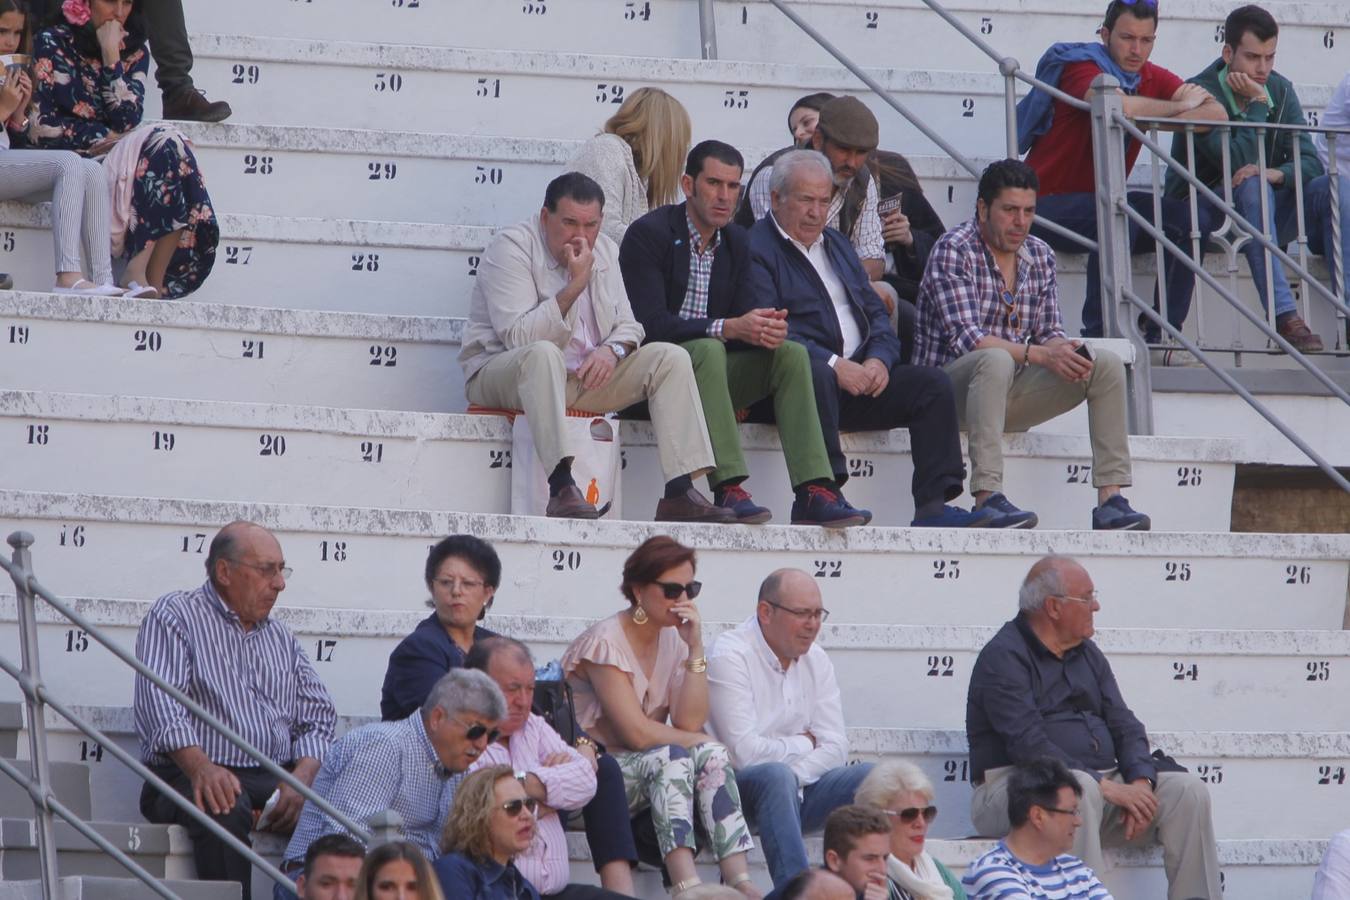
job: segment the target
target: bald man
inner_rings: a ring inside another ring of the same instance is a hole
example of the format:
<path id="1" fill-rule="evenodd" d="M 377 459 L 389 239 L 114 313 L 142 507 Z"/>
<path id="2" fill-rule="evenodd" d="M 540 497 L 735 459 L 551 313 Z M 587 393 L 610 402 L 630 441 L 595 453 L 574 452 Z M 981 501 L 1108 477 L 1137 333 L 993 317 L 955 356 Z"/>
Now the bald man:
<path id="1" fill-rule="evenodd" d="M 1094 615 L 1101 607 L 1091 576 L 1074 558 L 1049 555 L 1032 566 L 1019 591 L 1019 613 L 981 650 L 970 678 L 967 711 L 973 822 L 980 835 L 1002 838 L 1010 829 L 1008 778 L 1014 766 L 1048 756 L 1069 766 L 1081 787 L 1081 826 L 1074 835 L 1072 853 L 1098 873 L 1104 871 L 1103 846 L 1157 840 L 1162 844 L 1170 900 L 1221 899 L 1221 883 L 1207 786 L 1171 761 L 1152 758 L 1145 728 L 1126 705 L 1106 657 L 1093 641 Z"/>
<path id="2" fill-rule="evenodd" d="M 802 834 L 819 830 L 834 808 L 852 803 L 855 791 L 870 769 L 870 764 L 847 766 L 848 748 L 839 689 L 830 659 L 814 641 L 827 615 L 816 580 L 799 569 L 779 569 L 763 581 L 754 614 L 736 628 L 719 636 L 708 650 L 709 724 L 715 737 L 730 750 L 744 812 L 758 835 L 776 889 L 809 866 Z"/>
<path id="3" fill-rule="evenodd" d="M 776 890 L 777 900 L 855 900 L 855 893 L 850 885 L 840 877 L 824 868 L 808 870 L 801 873 L 786 884 L 780 893 Z"/>
<path id="4" fill-rule="evenodd" d="M 269 616 L 291 573 L 277 540 L 267 529 L 249 522 L 232 522 L 214 536 L 206 561 L 207 581 L 195 590 L 169 593 L 155 602 L 138 631 L 136 657 L 166 682 L 178 688 L 278 764 L 290 767 L 298 780 L 311 785 L 334 733 L 336 707 L 294 634 Z M 134 718 L 145 765 L 246 845 L 255 810 L 261 810 L 275 790 L 280 795 L 270 818 L 272 832 L 291 833 L 304 803 L 298 793 L 258 766 L 256 760 L 206 726 L 144 676 L 137 675 L 134 692 Z M 241 883 L 243 900 L 251 900 L 252 865 L 147 782 L 140 797 L 141 812 L 150 822 L 182 824 L 191 836 L 198 879 L 236 882 Z"/>

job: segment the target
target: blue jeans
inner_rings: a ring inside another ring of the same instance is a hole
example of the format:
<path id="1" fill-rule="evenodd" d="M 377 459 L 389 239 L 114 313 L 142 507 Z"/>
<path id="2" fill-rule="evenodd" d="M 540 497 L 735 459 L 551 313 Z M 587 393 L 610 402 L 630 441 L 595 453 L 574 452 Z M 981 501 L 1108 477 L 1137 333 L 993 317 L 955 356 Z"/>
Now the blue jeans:
<path id="1" fill-rule="evenodd" d="M 852 803 L 856 789 L 873 767 L 870 763 L 835 768 L 828 771 L 819 780 L 805 787 L 799 797 L 797 779 L 790 767 L 782 763 L 765 763 L 735 770 L 743 811 L 753 830 L 757 832 L 775 888 L 779 888 L 795 875 L 809 867 L 802 834 L 820 830 L 833 809 Z"/>
<path id="2" fill-rule="evenodd" d="M 1264 230 L 1267 237 L 1279 235 L 1283 224 L 1286 232 L 1296 213 L 1295 195 L 1293 189 L 1277 189 L 1262 177 L 1252 176 L 1243 181 L 1233 192 L 1233 205 L 1241 215 L 1253 224 L 1261 222 L 1261 187 L 1265 186 L 1267 215 Z M 1263 307 L 1269 309 L 1269 298 L 1267 294 L 1266 256 L 1263 246 L 1254 240 L 1247 240 L 1241 251 L 1247 260 L 1250 273 Z M 1297 306 L 1282 263 L 1272 255 L 1270 276 L 1274 291 L 1276 316 L 1296 312 Z"/>
<path id="3" fill-rule="evenodd" d="M 1038 196 L 1036 212 L 1048 219 L 1090 240 L 1097 241 L 1097 222 L 1094 196 L 1091 192 Z M 1170 254 L 1165 258 L 1164 277 L 1168 309 L 1167 321 L 1180 330 L 1189 312 L 1196 276 Z M 1099 337 L 1103 334 L 1099 254 L 1090 253 L 1087 262 L 1087 286 L 1082 311 L 1082 336 Z M 1192 248 L 1189 203 L 1186 199 L 1163 198 L 1161 202 L 1162 230 L 1167 238 L 1189 253 Z M 1153 221 L 1153 196 L 1150 192 L 1131 191 L 1126 194 L 1130 206 L 1149 221 Z M 1139 255 L 1154 251 L 1154 240 L 1131 222 L 1129 229 L 1131 255 Z M 1033 232 L 1061 252 L 1082 253 L 1084 248 L 1077 243 L 1037 227 Z M 1201 205 L 1199 228 L 1202 246 L 1213 226 L 1213 215 Z M 1156 343 L 1159 330 L 1150 325 L 1144 327 L 1145 338 Z M 1154 308 L 1159 308 L 1155 290 Z"/>
<path id="4" fill-rule="evenodd" d="M 1332 289 L 1334 293 L 1337 283 L 1337 274 L 1334 270 L 1333 235 L 1331 216 L 1330 177 L 1324 175 L 1306 184 L 1304 201 L 1305 225 L 1309 240 L 1309 247 L 1312 252 L 1323 256 L 1332 272 Z M 1339 210 L 1343 265 L 1350 266 L 1350 172 L 1338 172 L 1340 206 Z M 1342 287 L 1345 302 L 1350 302 L 1350 284 Z"/>

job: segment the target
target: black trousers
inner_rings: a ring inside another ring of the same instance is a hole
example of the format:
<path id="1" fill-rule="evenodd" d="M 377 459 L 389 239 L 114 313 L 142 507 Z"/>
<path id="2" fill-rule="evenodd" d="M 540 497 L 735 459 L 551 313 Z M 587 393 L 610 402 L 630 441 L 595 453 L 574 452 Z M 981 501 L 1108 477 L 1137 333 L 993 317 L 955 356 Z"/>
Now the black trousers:
<path id="1" fill-rule="evenodd" d="M 912 492 L 917 507 L 935 500 L 949 501 L 962 494 L 966 472 L 960 448 L 957 413 L 950 379 L 943 370 L 933 367 L 897 364 L 891 368 L 888 386 L 879 397 L 854 396 L 840 389 L 834 371 L 826 362 L 812 358 L 812 370 L 815 394 L 825 444 L 836 480 L 842 485 L 848 478 L 846 460 L 840 445 L 839 431 L 887 430 L 902 427 L 909 429 L 914 470 Z"/>
<path id="2" fill-rule="evenodd" d="M 609 862 L 619 860 L 636 863 L 638 859 L 638 852 L 629 823 L 630 817 L 622 773 L 616 760 L 609 753 L 598 756 L 597 789 L 594 798 L 582 809 L 585 831 L 596 871 Z M 579 894 L 575 900 L 588 900 Z"/>
<path id="3" fill-rule="evenodd" d="M 150 784 L 145 783 L 140 800 L 140 810 L 147 820 L 156 824 L 179 824 L 186 828 L 193 843 L 193 854 L 199 879 L 210 881 L 235 881 L 243 886 L 242 900 L 251 900 L 252 865 Z M 246 845 L 250 846 L 249 835 L 253 822 L 253 810 L 261 810 L 278 785 L 278 778 L 259 767 L 231 768 L 243 788 L 231 810 L 222 816 L 212 816 L 214 820 Z M 151 771 L 184 796 L 191 799 L 192 787 L 190 779 L 175 765 L 150 766 Z"/>
<path id="4" fill-rule="evenodd" d="M 183 0 L 138 0 L 137 7 L 142 11 L 151 54 L 156 64 L 156 80 L 162 94 L 171 95 L 193 87 L 190 71 L 193 65 L 193 57 L 188 37 L 183 8 Z M 44 19 L 60 10 L 61 0 L 40 0 L 31 7 Z"/>

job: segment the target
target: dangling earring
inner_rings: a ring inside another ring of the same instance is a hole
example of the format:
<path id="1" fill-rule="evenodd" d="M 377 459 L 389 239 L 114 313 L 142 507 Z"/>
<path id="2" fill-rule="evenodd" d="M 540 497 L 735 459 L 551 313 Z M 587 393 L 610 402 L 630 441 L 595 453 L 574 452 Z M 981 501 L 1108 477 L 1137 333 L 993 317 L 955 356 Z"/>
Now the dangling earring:
<path id="1" fill-rule="evenodd" d="M 649 621 L 649 617 L 645 610 L 636 603 L 631 613 L 631 617 L 634 624 L 640 626 L 644 625 Z"/>

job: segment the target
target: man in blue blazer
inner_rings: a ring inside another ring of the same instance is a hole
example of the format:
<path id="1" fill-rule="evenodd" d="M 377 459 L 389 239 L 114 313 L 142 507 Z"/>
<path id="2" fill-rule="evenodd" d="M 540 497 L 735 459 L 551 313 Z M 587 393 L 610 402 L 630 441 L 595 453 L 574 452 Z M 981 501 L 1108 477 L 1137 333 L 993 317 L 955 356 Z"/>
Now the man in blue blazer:
<path id="1" fill-rule="evenodd" d="M 810 358 L 817 408 L 836 481 L 841 484 L 849 477 L 838 437 L 839 430 L 910 429 L 913 466 L 914 527 L 986 527 L 996 515 L 988 509 L 969 511 L 945 504 L 962 494 L 965 471 L 959 440 L 957 417 L 951 382 L 941 369 L 900 364 L 900 342 L 847 236 L 826 226 L 833 189 L 832 170 L 828 159 L 817 151 L 797 150 L 778 158 L 771 177 L 771 212 L 750 229 L 751 259 L 748 300 L 752 308 L 776 307 L 787 312 L 788 337 L 804 345 Z"/>
<path id="2" fill-rule="evenodd" d="M 747 288 L 750 259 L 747 231 L 732 222 L 744 166 L 740 152 L 720 141 L 704 141 L 691 150 L 681 184 L 688 201 L 658 208 L 630 224 L 620 248 L 619 262 L 631 308 L 646 332 L 645 342 L 677 343 L 689 351 L 716 464 L 709 476 L 715 504 L 732 510 L 740 523 L 763 523 L 771 519 L 771 511 L 756 504 L 742 485 L 749 475 L 737 426 L 736 411 L 770 397 L 794 494 L 791 523 L 841 527 L 866 524 L 871 512 L 855 509 L 838 493 L 814 396 L 810 361 L 804 345 L 788 340 L 787 311 L 750 303 Z"/>

